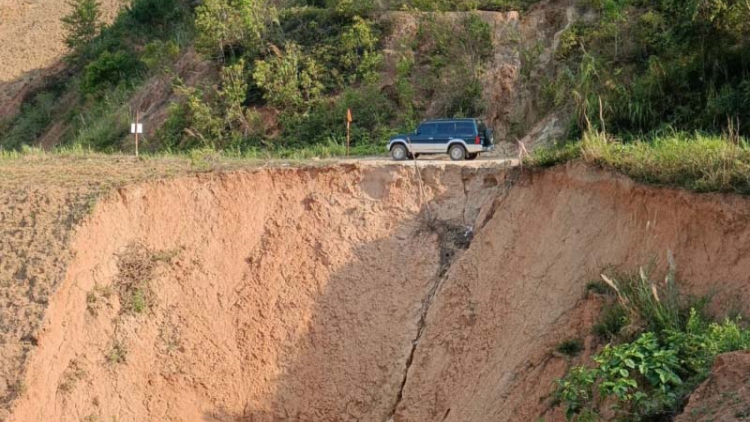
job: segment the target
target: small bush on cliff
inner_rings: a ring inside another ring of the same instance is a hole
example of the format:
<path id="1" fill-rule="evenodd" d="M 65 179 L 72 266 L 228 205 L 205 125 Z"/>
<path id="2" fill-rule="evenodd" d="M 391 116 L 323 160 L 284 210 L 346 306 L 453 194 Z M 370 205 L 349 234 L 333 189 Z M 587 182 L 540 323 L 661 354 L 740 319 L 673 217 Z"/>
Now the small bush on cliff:
<path id="1" fill-rule="evenodd" d="M 581 366 L 571 369 L 567 376 L 558 381 L 557 399 L 565 409 L 568 420 L 583 421 L 599 420 L 599 413 L 605 409 L 616 416 L 617 420 L 634 422 L 672 415 L 683 405 L 687 395 L 706 378 L 714 359 L 718 354 L 738 350 L 750 349 L 750 329 L 741 328 L 740 319 L 727 319 L 720 323 L 712 322 L 695 307 L 686 308 L 684 299 L 678 294 L 672 268 L 664 284 L 651 282 L 643 270 L 629 280 L 618 281 L 604 276 L 605 280 L 617 294 L 618 306 L 627 313 L 631 329 L 642 330 L 629 341 L 616 345 L 608 345 L 592 359 L 596 366 L 589 368 Z"/>

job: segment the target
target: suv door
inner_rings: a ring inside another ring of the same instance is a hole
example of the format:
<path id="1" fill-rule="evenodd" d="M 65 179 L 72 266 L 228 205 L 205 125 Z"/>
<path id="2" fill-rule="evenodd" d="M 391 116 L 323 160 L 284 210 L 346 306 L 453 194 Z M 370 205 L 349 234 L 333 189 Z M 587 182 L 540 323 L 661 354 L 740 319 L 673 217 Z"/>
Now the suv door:
<path id="1" fill-rule="evenodd" d="M 418 129 L 416 134 L 411 137 L 411 142 L 414 153 L 422 153 L 429 152 L 432 143 L 436 142 L 435 140 L 437 129 L 437 124 L 433 123 L 423 123 Z"/>
<path id="2" fill-rule="evenodd" d="M 431 146 L 431 152 L 440 153 L 445 153 L 447 150 L 447 145 L 450 140 L 454 138 L 455 132 L 455 123 L 451 122 L 446 122 L 442 123 L 437 123 L 437 133 L 434 142 Z"/>

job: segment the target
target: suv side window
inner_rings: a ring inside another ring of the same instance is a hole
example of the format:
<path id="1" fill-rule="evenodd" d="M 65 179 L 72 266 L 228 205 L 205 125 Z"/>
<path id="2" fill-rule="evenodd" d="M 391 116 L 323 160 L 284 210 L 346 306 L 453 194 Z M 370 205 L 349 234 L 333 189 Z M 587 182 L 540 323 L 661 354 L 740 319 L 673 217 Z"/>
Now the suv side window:
<path id="1" fill-rule="evenodd" d="M 470 122 L 457 122 L 456 125 L 456 132 L 457 134 L 466 135 L 473 135 L 475 134 L 475 130 L 474 123 Z"/>
<path id="2" fill-rule="evenodd" d="M 455 133 L 455 123 L 439 123 L 437 126 L 437 133 L 440 135 L 451 135 Z"/>
<path id="3" fill-rule="evenodd" d="M 418 132 L 421 135 L 433 135 L 436 133 L 437 129 L 437 125 L 433 123 L 427 123 L 423 124 L 419 127 Z"/>

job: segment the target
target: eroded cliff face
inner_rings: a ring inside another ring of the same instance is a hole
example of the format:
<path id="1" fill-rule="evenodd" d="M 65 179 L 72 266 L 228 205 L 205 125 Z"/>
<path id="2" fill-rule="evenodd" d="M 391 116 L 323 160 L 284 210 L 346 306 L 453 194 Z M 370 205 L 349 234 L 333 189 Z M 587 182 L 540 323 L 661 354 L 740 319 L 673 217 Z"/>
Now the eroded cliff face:
<path id="1" fill-rule="evenodd" d="M 584 298 L 584 285 L 610 263 L 629 270 L 673 250 L 685 292 L 699 294 L 715 291 L 717 303 L 747 310 L 749 200 L 731 196 L 696 195 L 674 190 L 643 187 L 621 177 L 575 164 L 538 173 L 512 169 L 423 166 L 418 177 L 414 167 L 352 165 L 302 169 L 275 169 L 186 177 L 125 187 L 101 203 L 77 231 L 69 248 L 73 254 L 61 285 L 51 299 L 36 348 L 27 362 L 24 387 L 7 420 L 12 422 L 45 420 L 196 421 L 507 421 L 563 420 L 562 414 L 550 407 L 554 379 L 563 375 L 570 362 L 552 352 L 562 339 L 587 336 L 601 304 Z"/>

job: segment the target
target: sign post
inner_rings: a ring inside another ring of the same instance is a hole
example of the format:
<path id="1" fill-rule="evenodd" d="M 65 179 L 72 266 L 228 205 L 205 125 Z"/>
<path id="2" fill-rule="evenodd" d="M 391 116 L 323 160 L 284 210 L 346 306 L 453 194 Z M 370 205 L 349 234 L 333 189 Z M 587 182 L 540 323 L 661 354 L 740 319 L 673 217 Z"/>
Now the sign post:
<path id="1" fill-rule="evenodd" d="M 135 137 L 135 154 L 137 158 L 139 155 L 139 134 L 143 134 L 143 125 L 139 121 L 139 113 L 137 110 L 134 124 L 131 124 L 131 132 Z"/>
<path id="2" fill-rule="evenodd" d="M 351 109 L 347 109 L 347 119 L 346 117 L 347 125 L 347 142 L 346 153 L 347 157 L 349 156 L 350 152 L 350 130 L 351 124 L 353 120 Z"/>

